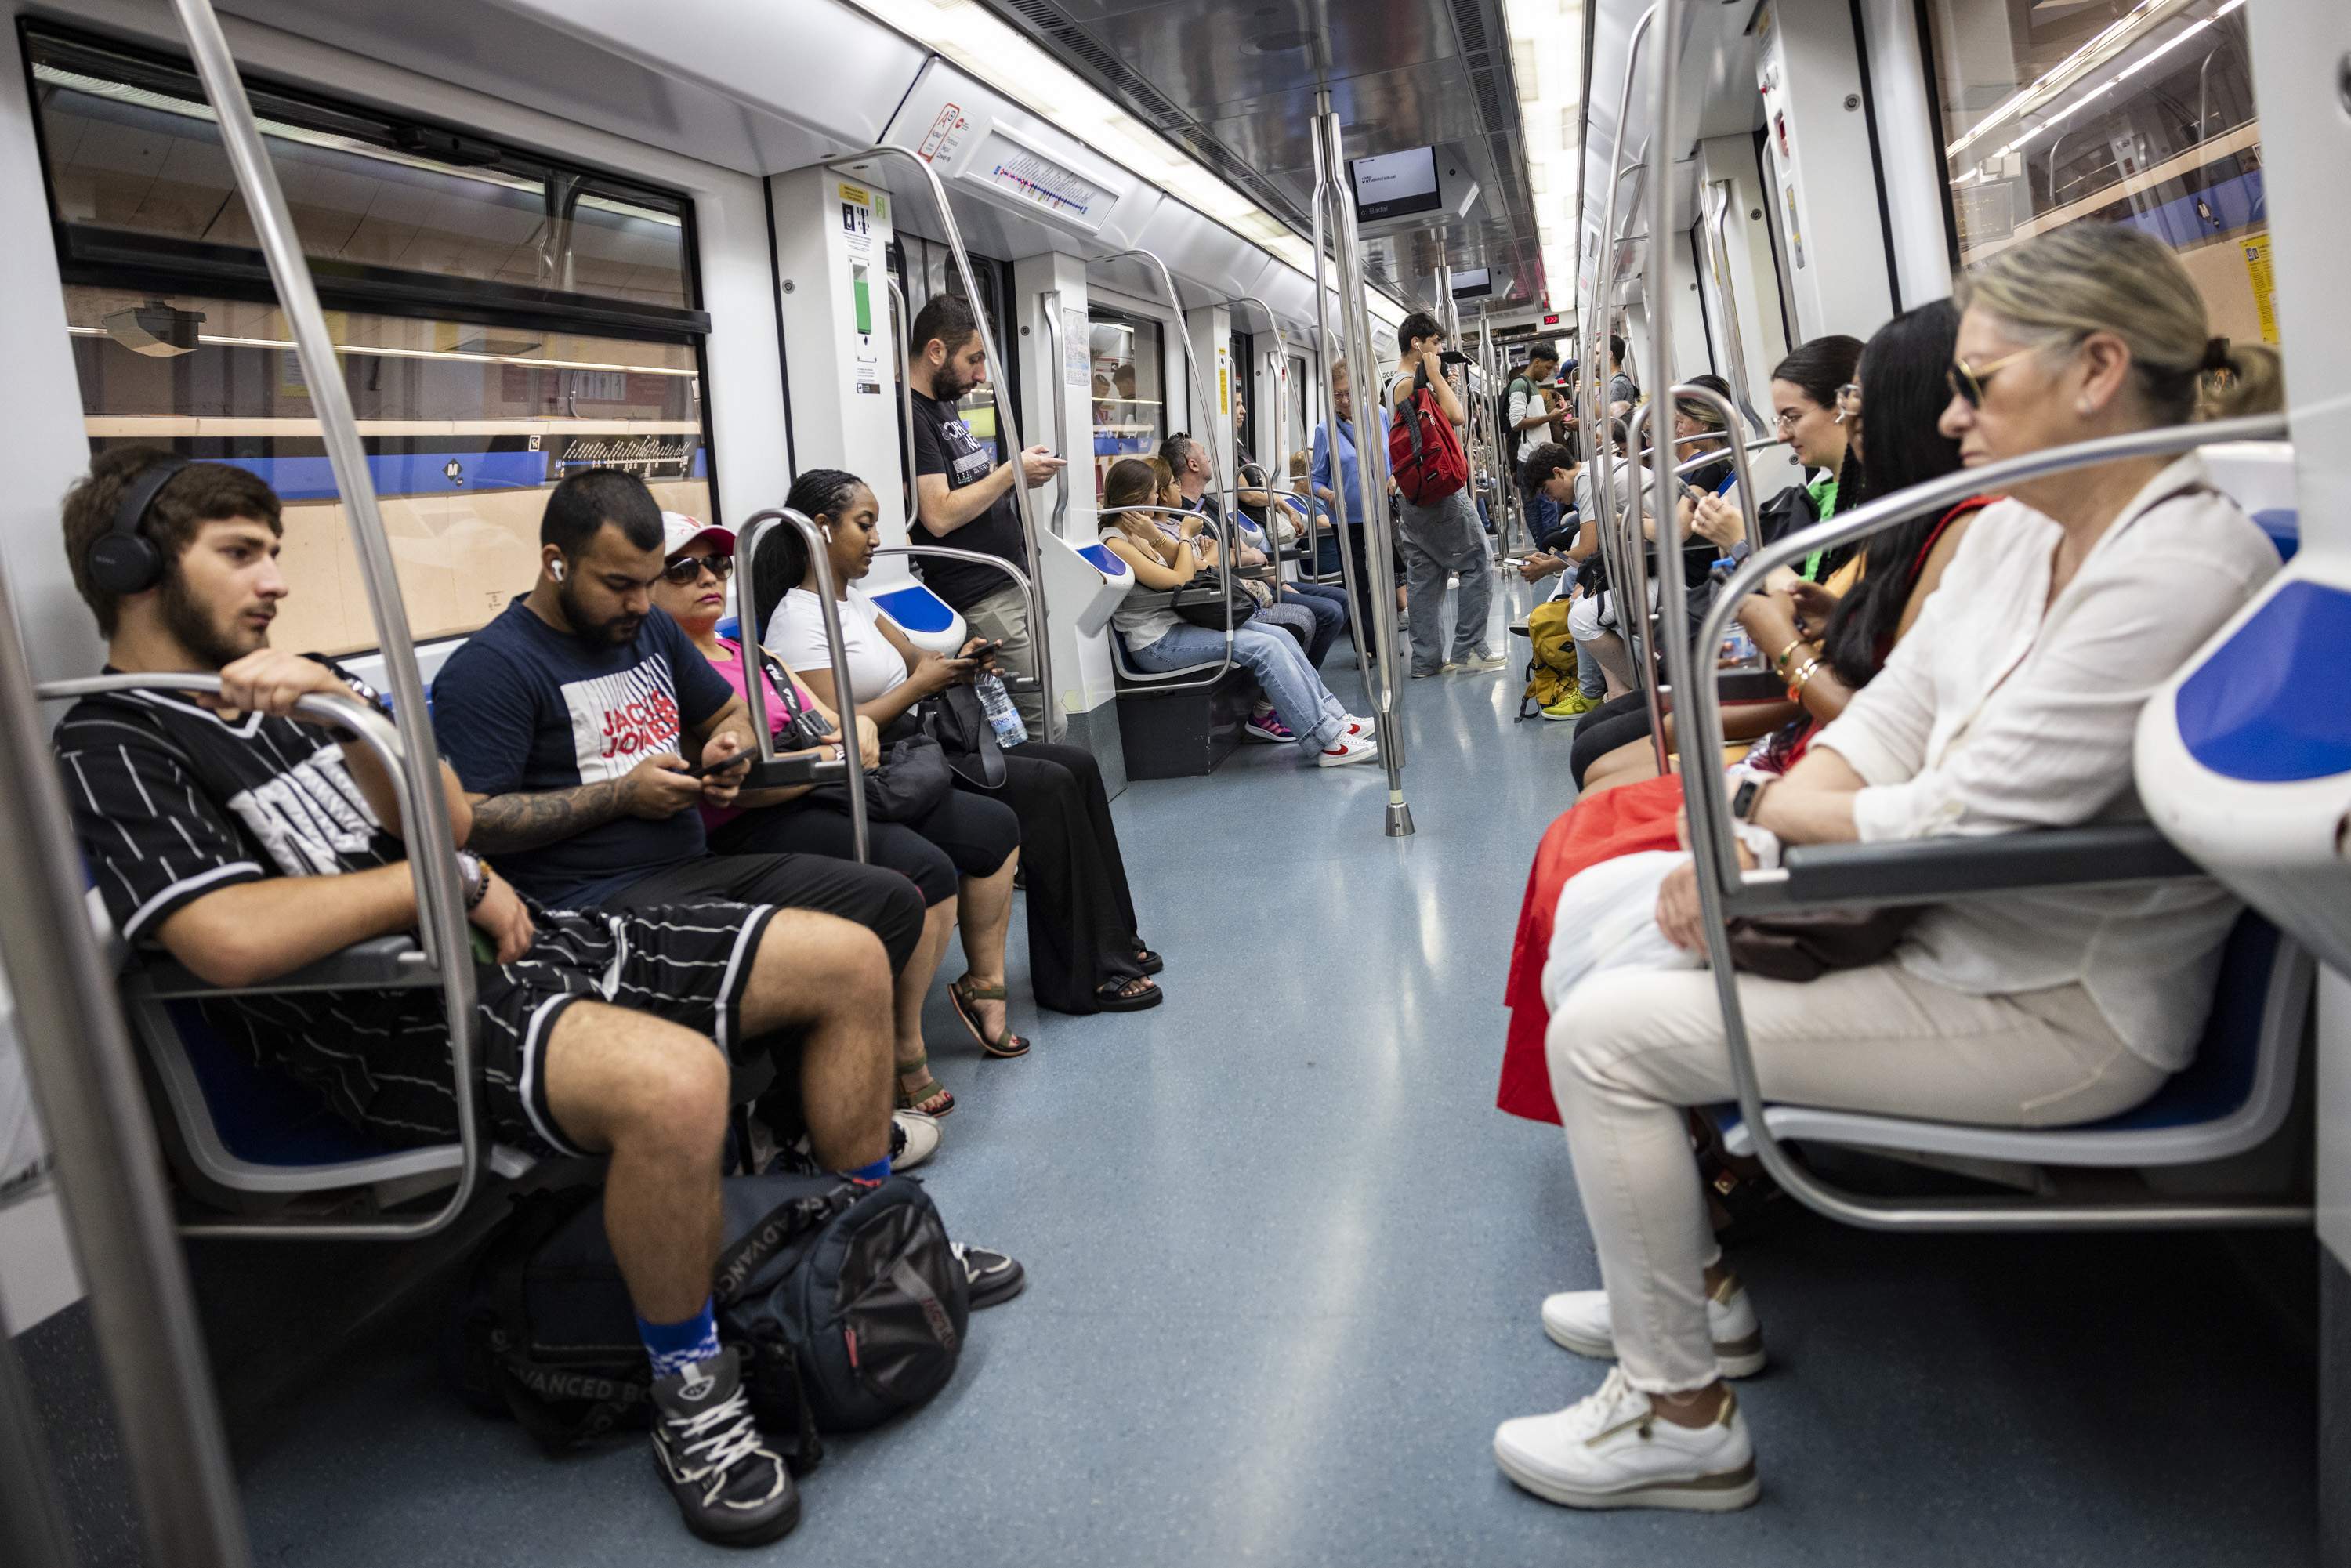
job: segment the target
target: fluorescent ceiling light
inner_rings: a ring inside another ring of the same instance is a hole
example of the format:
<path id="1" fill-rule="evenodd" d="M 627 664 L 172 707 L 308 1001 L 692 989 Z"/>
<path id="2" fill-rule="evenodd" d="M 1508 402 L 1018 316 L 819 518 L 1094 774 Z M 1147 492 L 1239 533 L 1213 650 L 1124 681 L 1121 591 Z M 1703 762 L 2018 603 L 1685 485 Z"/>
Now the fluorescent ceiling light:
<path id="1" fill-rule="evenodd" d="M 854 4 L 883 24 L 961 67 L 993 89 L 1115 162 L 1136 176 L 1203 214 L 1311 278 L 1314 269 L 1313 249 L 1307 240 L 1016 30 L 971 0 L 853 0 Z M 1403 313 L 1377 289 L 1370 289 L 1373 314 L 1394 325 Z"/>
<path id="2" fill-rule="evenodd" d="M 2069 101 L 2064 108 L 1998 150 L 1988 162 L 1995 162 L 2024 147 L 2064 122 L 2213 26 L 2220 18 L 2242 5 L 2245 0 L 2228 0 L 2211 17 L 2197 19 L 2166 42 L 2144 55 L 2095 87 Z"/>
<path id="3" fill-rule="evenodd" d="M 1543 296 L 1572 286 L 1575 277 L 1573 214 L 1569 211 L 1574 182 L 1566 176 L 1582 154 L 1580 137 L 1583 0 L 1504 0 L 1521 120 L 1522 138 L 1543 272 Z"/>

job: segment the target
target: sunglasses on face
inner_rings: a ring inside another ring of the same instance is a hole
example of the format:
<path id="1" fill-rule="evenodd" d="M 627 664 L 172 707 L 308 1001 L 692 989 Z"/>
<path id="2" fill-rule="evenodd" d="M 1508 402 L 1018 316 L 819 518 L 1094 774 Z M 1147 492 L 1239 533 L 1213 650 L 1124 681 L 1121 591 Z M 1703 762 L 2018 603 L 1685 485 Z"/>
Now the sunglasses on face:
<path id="1" fill-rule="evenodd" d="M 1858 382 L 1848 382 L 1837 388 L 1835 422 L 1840 424 L 1860 425 L 1862 412 L 1861 388 Z"/>
<path id="2" fill-rule="evenodd" d="M 2003 357 L 1980 369 L 1973 368 L 1965 358 L 1955 358 L 1947 371 L 1947 382 L 1952 393 L 1975 409 L 1982 406 L 1987 383 L 1998 371 L 2036 352 L 2029 347 Z"/>
<path id="3" fill-rule="evenodd" d="M 713 554 L 705 556 L 682 558 L 667 565 L 662 574 L 663 579 L 672 585 L 683 587 L 694 584 L 706 569 L 721 583 L 730 578 L 736 564 L 734 556 L 722 554 Z"/>

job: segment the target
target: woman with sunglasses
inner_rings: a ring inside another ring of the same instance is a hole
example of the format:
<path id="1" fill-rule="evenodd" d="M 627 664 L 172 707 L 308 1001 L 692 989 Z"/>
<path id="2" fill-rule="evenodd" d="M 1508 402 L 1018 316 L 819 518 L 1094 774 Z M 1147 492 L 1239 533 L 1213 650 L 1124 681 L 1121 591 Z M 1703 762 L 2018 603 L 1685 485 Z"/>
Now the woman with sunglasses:
<path id="1" fill-rule="evenodd" d="M 1159 1005 L 1164 995 L 1154 979 L 1165 963 L 1137 935 L 1135 910 L 1099 768 L 1090 751 L 1033 737 L 1002 754 L 1007 776 L 1001 790 L 982 796 L 958 774 L 954 786 L 958 796 L 1001 801 L 1018 816 L 1026 897 L 1029 986 L 1039 1006 L 1069 1014 L 1138 1010 Z M 909 716 L 924 698 L 974 677 L 987 662 L 987 645 L 974 641 L 954 660 L 917 648 L 852 585 L 869 574 L 881 542 L 879 505 L 866 482 L 844 471 L 820 468 L 799 476 L 787 504 L 813 520 L 824 534 L 856 708 L 888 737 L 913 727 Z M 778 528 L 764 545 L 756 567 L 758 603 L 769 612 L 768 643 L 796 664 L 801 679 L 820 700 L 832 701 L 833 684 L 814 567 L 798 533 Z M 959 995 L 956 1005 L 985 1044 L 1010 1035 L 1002 1021 L 1001 985 Z"/>
<path id="2" fill-rule="evenodd" d="M 1001 802 L 952 790 L 925 817 L 910 822 L 869 821 L 869 862 L 899 872 L 917 885 L 926 906 L 922 934 L 895 986 L 898 1106 L 935 1117 L 950 1113 L 956 1100 L 931 1074 L 921 1025 L 924 1002 L 957 924 L 970 972 L 951 990 L 957 1009 L 989 1056 L 1018 1056 L 1028 1043 L 1004 1027 L 1005 946 L 1021 833 L 1016 813 Z M 666 568 L 652 597 L 739 694 L 750 677 L 743 643 L 718 634 L 735 561 L 733 533 L 679 513 L 664 513 Z M 709 845 L 724 853 L 802 853 L 853 859 L 854 842 L 845 799 L 802 785 L 742 792 L 734 807 L 703 809 Z M 833 738 L 813 749 L 834 761 L 844 756 L 837 714 L 784 664 L 769 657 L 761 677 L 769 725 L 779 739 L 792 733 L 795 714 L 812 712 Z M 882 758 L 875 725 L 860 714 L 855 739 L 862 767 L 877 767 Z M 973 991 L 1000 999 L 973 1001 Z"/>
<path id="3" fill-rule="evenodd" d="M 2190 456 L 2123 459 L 2034 478 L 1976 515 L 1937 592 L 1878 674 L 1783 777 L 1743 783 L 1733 800 L 1742 864 L 1775 863 L 1782 845 L 1983 835 L 2139 817 L 2131 776 L 2136 720 L 2148 695 L 2245 603 L 2279 563 L 2268 539 Z M 1619 1364 L 1596 1394 L 1559 1412 L 1505 1422 L 1495 1435 L 1498 1462 L 1512 1479 L 1567 1506 L 1742 1507 L 1757 1494 L 1755 1450 L 1723 1378 L 1764 1364 L 1757 1314 L 1710 1237 L 1681 1108 L 1728 1099 L 1733 1089 L 1714 976 L 1701 969 L 1624 967 L 1589 974 L 1552 1000 L 1547 1063 L 1605 1287 L 1547 1300 L 1545 1328 L 1569 1349 Z M 1764 1096 L 1816 1106 L 1993 1125 L 2056 1127 L 2115 1114 L 2144 1101 L 2192 1056 L 2237 902 L 2217 885 L 2200 882 L 2125 888 L 2066 888 L 1923 909 L 1891 958 L 1797 984 L 1740 974 L 1736 981 Z M 1970 466 L 2215 414 L 2275 406 L 2280 384 L 2273 353 L 2210 338 L 2201 295 L 2169 247 L 2136 229 L 2085 221 L 2002 251 L 1960 281 L 1961 320 L 1940 427 Z M 1656 925 L 1680 949 L 1704 948 L 1695 870 L 1686 860 L 1665 877 Z"/>

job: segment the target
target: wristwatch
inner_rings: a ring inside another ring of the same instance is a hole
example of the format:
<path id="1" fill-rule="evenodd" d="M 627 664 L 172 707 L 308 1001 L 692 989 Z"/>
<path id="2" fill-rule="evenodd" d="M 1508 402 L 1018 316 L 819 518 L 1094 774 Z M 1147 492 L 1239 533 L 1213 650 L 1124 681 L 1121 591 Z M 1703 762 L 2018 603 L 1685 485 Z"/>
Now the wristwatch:
<path id="1" fill-rule="evenodd" d="M 486 863 L 480 856 L 470 851 L 460 849 L 455 853 L 465 909 L 470 912 L 478 906 L 489 891 L 489 873 Z"/>
<path id="2" fill-rule="evenodd" d="M 1734 817 L 1741 822 L 1752 824 L 1763 793 L 1772 780 L 1770 777 L 1750 775 L 1742 779 L 1732 799 L 1731 810 Z"/>

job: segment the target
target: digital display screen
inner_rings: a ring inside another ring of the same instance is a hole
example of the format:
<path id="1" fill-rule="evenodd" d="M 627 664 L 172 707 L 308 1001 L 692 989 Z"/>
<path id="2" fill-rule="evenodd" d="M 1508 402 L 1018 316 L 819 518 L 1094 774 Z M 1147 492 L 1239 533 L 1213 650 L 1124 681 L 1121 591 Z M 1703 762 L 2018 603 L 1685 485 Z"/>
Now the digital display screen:
<path id="1" fill-rule="evenodd" d="M 1457 298 L 1478 298 L 1490 295 L 1493 291 L 1493 285 L 1489 267 L 1457 269 L 1452 275 L 1452 294 Z"/>
<path id="2" fill-rule="evenodd" d="M 1422 148 L 1405 152 L 1376 155 L 1351 161 L 1351 170 L 1359 222 L 1374 222 L 1392 217 L 1439 210 L 1441 204 L 1434 148 Z"/>

